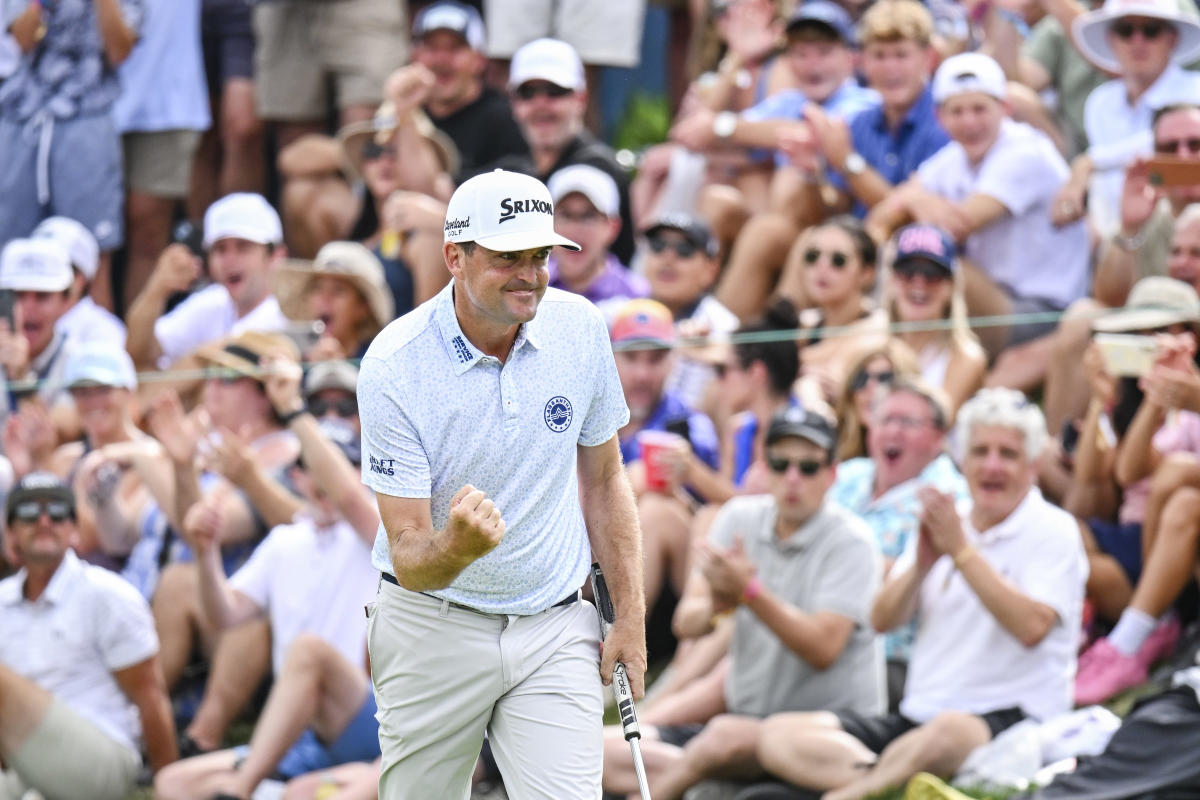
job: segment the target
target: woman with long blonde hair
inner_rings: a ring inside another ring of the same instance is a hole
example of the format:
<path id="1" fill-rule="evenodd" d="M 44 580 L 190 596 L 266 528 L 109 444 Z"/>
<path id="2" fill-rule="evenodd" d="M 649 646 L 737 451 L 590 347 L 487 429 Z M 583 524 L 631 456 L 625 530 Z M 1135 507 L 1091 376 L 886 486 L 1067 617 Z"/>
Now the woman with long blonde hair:
<path id="1" fill-rule="evenodd" d="M 839 433 L 836 455 L 837 462 L 866 455 L 867 430 L 871 407 L 874 403 L 879 385 L 890 385 L 897 377 L 915 377 L 920 374 L 915 353 L 903 342 L 892 336 L 881 346 L 872 348 L 862 353 L 850 366 L 848 374 L 836 399 L 836 415 Z"/>

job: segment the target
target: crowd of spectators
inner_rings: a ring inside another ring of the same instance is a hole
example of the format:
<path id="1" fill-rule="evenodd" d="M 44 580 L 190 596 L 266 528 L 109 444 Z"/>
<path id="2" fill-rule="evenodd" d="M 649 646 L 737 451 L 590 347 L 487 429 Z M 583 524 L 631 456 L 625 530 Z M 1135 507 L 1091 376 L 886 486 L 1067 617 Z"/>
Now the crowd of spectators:
<path id="1" fill-rule="evenodd" d="M 1005 755 L 1074 712 L 1158 680 L 1161 689 L 1114 730 L 1085 715 L 1057 740 L 1052 772 L 1037 758 L 1016 778 L 1048 784 L 1031 797 L 1141 797 L 1200 791 L 1200 764 L 1166 741 L 1200 742 L 1196 577 L 1200 544 L 1200 78 L 1200 13 L 1188 0 L 796 0 L 417 0 L 0 0 L 0 367 L 3 371 L 0 584 L 0 800 L 127 798 L 140 783 L 161 798 L 375 798 L 380 756 L 365 615 L 380 580 L 369 559 L 380 515 L 360 476 L 400 469 L 395 461 L 361 458 L 357 360 L 388 323 L 451 287 L 443 256 L 447 200 L 461 181 L 494 168 L 525 172 L 548 184 L 557 231 L 580 246 L 549 255 L 547 285 L 584 296 L 604 312 L 630 419 L 618 433 L 642 528 L 649 649 L 657 676 L 641 709 L 646 767 L 654 798 L 863 798 L 908 784 L 913 800 L 962 797 L 943 781 Z M 654 51 L 672 65 L 671 124 L 660 139 L 621 156 L 599 135 L 597 98 Z M 614 798 L 639 795 L 631 752 L 616 728 L 605 738 L 604 791 Z M 479 795 L 503 789 L 486 744 L 475 775 Z"/>

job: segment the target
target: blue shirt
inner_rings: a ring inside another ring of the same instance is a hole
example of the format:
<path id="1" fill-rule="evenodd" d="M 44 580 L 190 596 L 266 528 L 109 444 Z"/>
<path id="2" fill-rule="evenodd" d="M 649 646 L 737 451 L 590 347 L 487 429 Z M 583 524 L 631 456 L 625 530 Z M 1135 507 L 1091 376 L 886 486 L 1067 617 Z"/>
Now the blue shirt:
<path id="1" fill-rule="evenodd" d="M 664 393 L 657 407 L 640 430 L 667 431 L 669 424 L 683 420 L 687 421 L 687 437 L 697 457 L 714 469 L 719 468 L 719 445 L 715 427 L 707 415 L 689 408 L 680 396 L 669 391 Z M 630 463 L 641 458 L 641 450 L 635 434 L 620 442 L 622 457 L 625 463 Z"/>
<path id="2" fill-rule="evenodd" d="M 744 111 L 741 116 L 748 121 L 778 120 L 799 120 L 803 118 L 803 109 L 810 101 L 802 91 L 797 89 L 787 89 L 771 95 L 761 102 Z M 848 79 L 820 105 L 823 109 L 836 117 L 849 118 L 866 109 L 879 104 L 879 95 L 873 90 L 859 86 L 853 79 Z M 781 153 L 775 153 L 776 166 L 785 166 L 788 162 L 787 157 Z"/>
<path id="3" fill-rule="evenodd" d="M 598 305 L 605 301 L 631 299 L 648 297 L 651 290 L 646 279 L 625 267 L 611 252 L 607 257 L 604 268 L 587 288 L 577 293 Z M 548 286 L 566 291 L 571 291 L 564 283 L 561 277 L 557 260 L 552 256 L 548 262 L 549 278 Z"/>
<path id="4" fill-rule="evenodd" d="M 893 186 L 899 185 L 923 162 L 949 142 L 949 138 L 938 122 L 931 91 L 928 85 L 896 128 L 889 129 L 882 105 L 875 105 L 860 111 L 848 120 L 848 126 L 854 148 L 872 168 Z M 839 190 L 848 191 L 848 184 L 844 176 L 830 168 L 829 181 Z M 868 208 L 856 200 L 853 213 L 860 218 L 865 217 Z"/>
<path id="5" fill-rule="evenodd" d="M 44 40 L 29 52 L 22 55 L 16 71 L 0 85 L 0 118 L 23 124 L 42 111 L 59 120 L 108 113 L 120 93 L 116 70 L 107 62 L 96 18 L 94 0 L 43 0 L 43 15 L 47 30 Z M 136 34 L 141 28 L 144 0 L 118 0 L 124 21 Z M 6 30 L 24 10 L 27 4 L 8 0 L 0 29 Z"/>
<path id="6" fill-rule="evenodd" d="M 119 132 L 183 130 L 204 131 L 210 127 L 209 97 L 201 49 L 200 18 L 201 0 L 143 0 L 146 5 L 142 34 L 129 57 L 117 70 L 122 90 L 113 108 L 113 118 Z"/>

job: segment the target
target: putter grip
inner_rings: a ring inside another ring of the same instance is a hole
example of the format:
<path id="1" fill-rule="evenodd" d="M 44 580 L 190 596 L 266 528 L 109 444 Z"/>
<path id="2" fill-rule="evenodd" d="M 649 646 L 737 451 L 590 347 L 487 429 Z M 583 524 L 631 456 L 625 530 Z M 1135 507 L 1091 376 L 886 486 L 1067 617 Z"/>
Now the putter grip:
<path id="1" fill-rule="evenodd" d="M 625 741 L 635 738 L 640 738 L 640 728 L 638 723 L 632 694 L 627 677 L 625 667 L 623 663 L 618 662 L 614 667 L 613 676 L 613 684 L 614 696 L 621 719 Z"/>
<path id="2" fill-rule="evenodd" d="M 615 610 L 608 591 L 604 576 L 598 564 L 593 564 L 591 574 L 592 587 L 598 613 L 604 626 L 603 633 L 607 635 L 607 626 L 611 626 L 615 620 Z"/>

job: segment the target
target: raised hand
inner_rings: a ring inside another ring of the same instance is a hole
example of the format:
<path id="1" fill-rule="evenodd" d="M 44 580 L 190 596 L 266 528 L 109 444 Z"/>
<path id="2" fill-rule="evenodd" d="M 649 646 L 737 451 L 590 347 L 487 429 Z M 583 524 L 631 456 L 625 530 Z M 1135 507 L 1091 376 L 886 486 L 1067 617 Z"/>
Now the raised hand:
<path id="1" fill-rule="evenodd" d="M 185 414 L 177 393 L 173 390 L 165 390 L 156 395 L 151 402 L 149 422 L 150 432 L 163 446 L 168 455 L 174 462 L 182 464 L 194 462 L 201 433 L 199 422 Z"/>
<path id="2" fill-rule="evenodd" d="M 450 504 L 450 511 L 445 533 L 449 540 L 449 549 L 454 553 L 472 562 L 489 552 L 499 544 L 505 534 L 505 525 L 500 511 L 484 492 L 466 484 L 456 493 Z"/>
<path id="3" fill-rule="evenodd" d="M 187 290 L 200 274 L 200 266 L 197 258 L 182 244 L 172 243 L 160 255 L 149 280 L 152 289 L 164 297 L 173 293 Z"/>

